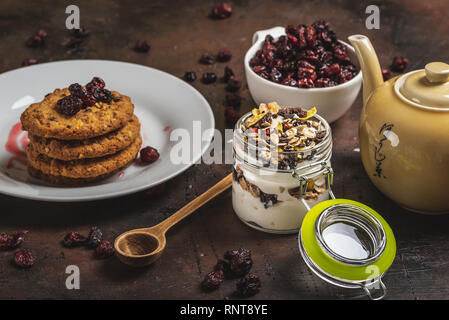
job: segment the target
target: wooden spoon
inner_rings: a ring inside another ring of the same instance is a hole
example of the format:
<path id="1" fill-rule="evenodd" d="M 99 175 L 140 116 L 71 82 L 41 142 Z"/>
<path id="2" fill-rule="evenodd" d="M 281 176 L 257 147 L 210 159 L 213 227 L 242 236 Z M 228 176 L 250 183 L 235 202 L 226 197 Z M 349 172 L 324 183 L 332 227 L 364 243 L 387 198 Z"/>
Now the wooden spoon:
<path id="1" fill-rule="evenodd" d="M 141 228 L 128 231 L 118 236 L 115 241 L 114 245 L 118 258 L 124 263 L 133 266 L 145 266 L 151 264 L 159 258 L 164 250 L 166 245 L 166 238 L 165 234 L 170 228 L 209 201 L 230 187 L 232 183 L 232 174 L 231 173 L 211 188 L 186 205 L 171 216 L 157 225 L 149 228 Z"/>

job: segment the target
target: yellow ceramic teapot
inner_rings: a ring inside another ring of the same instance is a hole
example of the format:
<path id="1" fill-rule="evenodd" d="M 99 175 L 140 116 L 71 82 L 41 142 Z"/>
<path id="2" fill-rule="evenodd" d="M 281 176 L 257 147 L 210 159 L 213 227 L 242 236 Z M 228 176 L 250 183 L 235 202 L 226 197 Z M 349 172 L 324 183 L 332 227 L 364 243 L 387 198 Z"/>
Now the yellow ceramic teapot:
<path id="1" fill-rule="evenodd" d="M 426 65 L 424 69 L 414 71 L 396 77 L 384 82 L 382 78 L 381 69 L 375 52 L 369 39 L 361 35 L 353 35 L 348 38 L 355 49 L 363 74 L 363 99 L 364 105 L 361 116 L 359 132 L 361 156 L 364 167 L 371 180 L 381 192 L 402 206 L 415 212 L 436 214 L 449 212 L 449 65 L 441 62 L 433 62 Z"/>

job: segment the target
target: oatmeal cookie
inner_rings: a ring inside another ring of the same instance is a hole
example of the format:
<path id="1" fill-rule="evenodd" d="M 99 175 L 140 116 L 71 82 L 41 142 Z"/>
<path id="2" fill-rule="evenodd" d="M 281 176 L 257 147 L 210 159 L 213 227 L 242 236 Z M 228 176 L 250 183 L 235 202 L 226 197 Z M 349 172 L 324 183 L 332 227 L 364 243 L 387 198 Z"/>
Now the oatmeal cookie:
<path id="1" fill-rule="evenodd" d="M 89 158 L 97 158 L 113 154 L 129 146 L 136 138 L 139 134 L 140 130 L 140 125 L 138 117 L 134 116 L 124 127 L 102 136 L 97 137 L 84 140 L 60 140 L 49 138 L 44 138 L 30 134 L 29 135 L 30 142 L 33 146 L 34 150 L 39 153 L 47 156 L 51 158 L 68 161 L 69 160 L 73 160 Z"/>
<path id="2" fill-rule="evenodd" d="M 134 106 L 128 96 L 112 91 L 112 93 L 115 99 L 107 103 L 103 102 L 98 102 L 91 106 L 81 110 L 73 116 L 67 116 L 57 111 L 57 101 L 71 94 L 66 87 L 65 89 L 57 89 L 52 93 L 46 96 L 43 101 L 31 105 L 22 113 L 21 118 L 23 129 L 28 131 L 33 135 L 48 138 L 53 138 L 63 140 L 81 140 L 104 135 L 121 127 L 131 120 L 134 110 Z"/>
<path id="3" fill-rule="evenodd" d="M 61 176 L 49 175 L 51 174 L 45 174 L 41 171 L 35 168 L 28 164 L 28 173 L 32 176 L 38 179 L 60 186 L 68 186 L 66 187 L 75 186 L 79 186 L 95 182 L 106 179 L 121 171 L 125 169 L 133 163 L 132 159 L 128 164 L 118 169 L 107 174 L 101 175 L 96 177 L 86 178 L 72 178 Z"/>
<path id="4" fill-rule="evenodd" d="M 43 174 L 51 176 L 76 179 L 84 179 L 97 178 L 101 176 L 107 175 L 125 166 L 135 159 L 140 149 L 142 141 L 141 137 L 139 135 L 131 145 L 115 154 L 99 158 L 64 161 L 50 158 L 44 155 L 38 153 L 32 144 L 29 145 L 27 149 L 28 165 L 42 172 Z"/>

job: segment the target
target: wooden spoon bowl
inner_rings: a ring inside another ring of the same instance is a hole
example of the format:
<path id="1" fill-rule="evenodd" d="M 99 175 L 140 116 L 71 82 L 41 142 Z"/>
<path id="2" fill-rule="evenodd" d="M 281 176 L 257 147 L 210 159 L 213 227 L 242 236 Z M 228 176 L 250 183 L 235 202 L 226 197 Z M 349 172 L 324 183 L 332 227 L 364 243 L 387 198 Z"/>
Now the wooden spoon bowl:
<path id="1" fill-rule="evenodd" d="M 145 266 L 151 264 L 159 258 L 164 250 L 166 245 L 166 232 L 174 225 L 203 205 L 227 189 L 232 185 L 232 174 L 230 174 L 223 179 L 211 188 L 199 196 L 168 218 L 157 225 L 149 228 L 141 228 L 128 231 L 118 236 L 115 240 L 114 245 L 118 258 L 124 263 L 133 266 Z"/>

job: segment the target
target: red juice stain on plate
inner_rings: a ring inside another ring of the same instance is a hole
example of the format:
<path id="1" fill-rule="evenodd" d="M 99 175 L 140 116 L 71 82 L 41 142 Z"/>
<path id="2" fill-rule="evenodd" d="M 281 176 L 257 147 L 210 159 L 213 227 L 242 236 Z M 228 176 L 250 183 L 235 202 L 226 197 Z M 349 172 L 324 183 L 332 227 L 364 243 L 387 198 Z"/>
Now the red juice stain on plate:
<path id="1" fill-rule="evenodd" d="M 126 173 L 122 171 L 118 173 L 118 177 L 119 179 L 123 177 L 125 174 Z"/>
<path id="2" fill-rule="evenodd" d="M 27 160 L 25 150 L 28 145 L 29 141 L 28 137 L 28 133 L 22 130 L 21 122 L 17 122 L 11 129 L 9 133 L 7 141 L 5 145 L 5 150 L 14 155 L 8 160 L 7 167 L 9 169 L 16 169 L 23 170 L 23 168 L 18 167 L 14 164 L 17 162 L 25 166 L 27 165 Z"/>
<path id="3" fill-rule="evenodd" d="M 163 130 L 164 131 L 169 131 L 171 128 L 168 124 Z"/>

